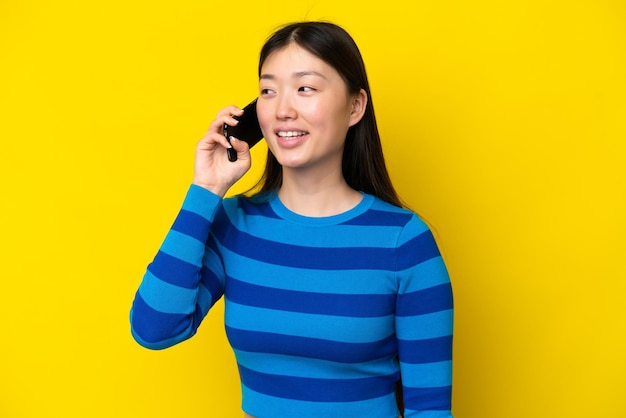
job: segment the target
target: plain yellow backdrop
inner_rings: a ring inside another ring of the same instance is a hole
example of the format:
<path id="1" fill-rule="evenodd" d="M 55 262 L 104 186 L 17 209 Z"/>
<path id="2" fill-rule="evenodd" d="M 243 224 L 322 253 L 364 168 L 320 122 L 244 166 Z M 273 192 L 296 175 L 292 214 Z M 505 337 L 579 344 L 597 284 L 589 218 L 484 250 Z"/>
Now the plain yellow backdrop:
<path id="1" fill-rule="evenodd" d="M 242 105 L 256 95 L 257 52 L 268 34 L 282 23 L 304 19 L 328 19 L 347 27 L 359 44 L 366 61 L 390 172 L 402 197 L 434 226 L 453 280 L 456 306 L 453 412 L 457 418 L 626 417 L 626 361 L 624 237 L 626 233 L 626 5 L 620 0 L 453 1 L 341 2 L 327 0 L 210 2 L 206 1 L 71 1 L 1 0 L 0 13 L 0 417 L 241 417 L 237 369 L 223 333 L 221 304 L 207 317 L 196 338 L 158 353 L 141 348 L 129 336 L 128 313 L 135 289 L 177 212 L 191 178 L 194 146 L 219 108 L 232 103 Z M 255 182 L 264 158 L 264 144 L 254 150 L 255 167 L 232 192 L 242 191 Z"/>

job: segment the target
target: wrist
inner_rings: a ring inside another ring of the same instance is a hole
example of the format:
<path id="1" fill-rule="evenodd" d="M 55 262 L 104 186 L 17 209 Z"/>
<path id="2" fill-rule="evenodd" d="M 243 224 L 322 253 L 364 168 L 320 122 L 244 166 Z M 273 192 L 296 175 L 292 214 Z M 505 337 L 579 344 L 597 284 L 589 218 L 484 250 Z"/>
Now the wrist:
<path id="1" fill-rule="evenodd" d="M 201 187 L 220 197 L 224 197 L 229 188 L 228 186 L 221 186 L 194 180 L 192 183 L 193 184 L 199 187 Z"/>

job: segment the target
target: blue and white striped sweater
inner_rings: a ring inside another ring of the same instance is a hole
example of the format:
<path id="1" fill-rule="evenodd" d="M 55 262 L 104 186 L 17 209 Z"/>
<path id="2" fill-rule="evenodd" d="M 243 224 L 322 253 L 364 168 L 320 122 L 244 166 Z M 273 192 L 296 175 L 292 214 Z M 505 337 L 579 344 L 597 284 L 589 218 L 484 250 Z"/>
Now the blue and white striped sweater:
<path id="1" fill-rule="evenodd" d="M 427 226 L 413 213 L 393 206 L 365 193 L 359 205 L 344 214 L 321 218 L 304 217 L 289 211 L 274 195 L 265 203 L 253 203 L 242 197 L 223 199 L 197 186 L 191 186 L 178 216 L 154 260 L 149 266 L 137 293 L 131 312 L 132 334 L 139 343 L 153 349 L 165 348 L 191 337 L 210 308 L 220 297 L 225 296 L 225 323 L 228 338 L 237 359 L 243 389 L 243 410 L 258 418 L 291 417 L 398 417 L 393 388 L 401 373 L 404 391 L 405 417 L 450 418 L 453 309 L 450 281 L 435 241 Z"/>

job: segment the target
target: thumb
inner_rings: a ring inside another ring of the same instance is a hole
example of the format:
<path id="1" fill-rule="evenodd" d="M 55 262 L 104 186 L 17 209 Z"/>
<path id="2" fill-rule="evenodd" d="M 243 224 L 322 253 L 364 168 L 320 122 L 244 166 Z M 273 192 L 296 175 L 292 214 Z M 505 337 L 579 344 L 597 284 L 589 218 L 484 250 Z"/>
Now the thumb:
<path id="1" fill-rule="evenodd" d="M 230 138 L 230 143 L 233 148 L 239 153 L 244 153 L 249 152 L 249 146 L 247 142 L 238 139 L 232 136 Z"/>

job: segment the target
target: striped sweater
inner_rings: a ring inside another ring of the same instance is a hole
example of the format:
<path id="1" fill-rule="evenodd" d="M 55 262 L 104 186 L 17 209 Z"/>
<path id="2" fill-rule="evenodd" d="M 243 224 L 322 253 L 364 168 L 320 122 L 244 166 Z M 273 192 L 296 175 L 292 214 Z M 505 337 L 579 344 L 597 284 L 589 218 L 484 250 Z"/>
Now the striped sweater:
<path id="1" fill-rule="evenodd" d="M 173 225 L 153 261 L 149 265 L 131 308 L 131 331 L 137 342 L 151 349 L 163 349 L 193 336 L 211 306 L 224 295 L 226 332 L 236 358 L 241 380 L 243 411 L 258 418 L 295 417 L 327 417 L 394 418 L 398 416 L 393 386 L 402 375 L 405 417 L 436 418 L 451 417 L 451 374 L 453 306 L 449 277 L 435 241 L 426 224 L 413 213 L 388 204 L 366 193 L 355 208 L 335 216 L 316 218 L 301 216 L 286 209 L 275 194 L 256 204 L 243 197 L 223 198 L 192 184 Z"/>

